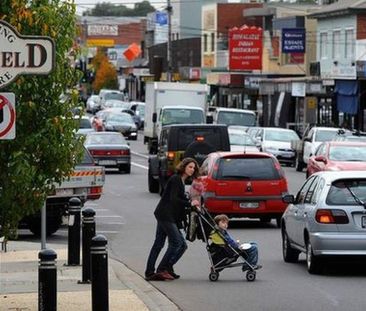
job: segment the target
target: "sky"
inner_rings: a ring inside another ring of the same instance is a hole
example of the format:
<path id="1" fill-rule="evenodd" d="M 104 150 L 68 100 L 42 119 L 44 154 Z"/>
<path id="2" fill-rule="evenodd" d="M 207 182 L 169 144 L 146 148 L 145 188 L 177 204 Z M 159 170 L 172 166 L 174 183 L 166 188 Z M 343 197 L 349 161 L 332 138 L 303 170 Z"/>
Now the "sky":
<path id="1" fill-rule="evenodd" d="M 142 2 L 142 0 L 74 0 L 77 7 L 77 13 L 80 14 L 84 11 L 95 6 L 95 4 L 105 2 L 107 2 L 115 4 L 121 4 L 125 5 L 129 7 L 133 7 L 135 3 Z M 166 3 L 166 0 L 150 0 L 151 5 L 152 5 L 158 9 L 164 7 Z"/>

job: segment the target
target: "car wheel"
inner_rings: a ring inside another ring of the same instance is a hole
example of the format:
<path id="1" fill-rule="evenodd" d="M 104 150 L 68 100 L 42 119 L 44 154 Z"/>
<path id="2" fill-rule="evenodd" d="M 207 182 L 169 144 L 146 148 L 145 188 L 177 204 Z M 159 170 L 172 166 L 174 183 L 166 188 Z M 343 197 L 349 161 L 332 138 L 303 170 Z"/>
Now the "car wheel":
<path id="1" fill-rule="evenodd" d="M 150 193 L 158 193 L 159 191 L 159 182 L 153 178 L 153 177 L 150 172 L 150 169 L 148 172 L 148 188 Z"/>
<path id="2" fill-rule="evenodd" d="M 277 218 L 276 216 L 276 224 L 278 228 L 281 228 L 281 222 L 282 216 L 278 216 Z"/>
<path id="3" fill-rule="evenodd" d="M 303 170 L 304 166 L 303 162 L 299 159 L 299 156 L 297 156 L 295 162 L 296 171 L 301 172 Z"/>
<path id="4" fill-rule="evenodd" d="M 306 245 L 306 260 L 308 272 L 311 274 L 318 274 L 321 272 L 322 266 L 321 261 L 319 257 L 314 255 L 310 239 L 308 239 Z"/>
<path id="5" fill-rule="evenodd" d="M 282 249 L 283 257 L 284 261 L 290 263 L 294 263 L 298 261 L 298 256 L 299 258 L 300 251 L 297 250 L 291 247 L 291 246 L 287 233 L 285 229 L 283 229 L 282 234 Z"/>

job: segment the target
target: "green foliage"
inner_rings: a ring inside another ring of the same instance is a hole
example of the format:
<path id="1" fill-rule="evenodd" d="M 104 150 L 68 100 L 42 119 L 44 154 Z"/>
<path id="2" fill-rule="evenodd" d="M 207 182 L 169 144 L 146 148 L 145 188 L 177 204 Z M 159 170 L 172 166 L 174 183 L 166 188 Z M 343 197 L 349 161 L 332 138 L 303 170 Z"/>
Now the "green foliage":
<path id="1" fill-rule="evenodd" d="M 155 11 L 155 8 L 151 5 L 149 1 L 144 1 L 135 4 L 133 10 L 124 5 L 115 5 L 111 3 L 107 2 L 97 3 L 95 7 L 84 12 L 83 15 L 92 16 L 126 16 L 130 17 L 135 16 L 145 16 L 149 13 Z"/>
<path id="2" fill-rule="evenodd" d="M 68 55 L 72 48 L 76 32 L 76 24 L 75 7 L 72 0 L 2 0 L 0 6 L 0 18 L 15 26 L 21 35 L 39 35 L 52 37 L 55 43 L 55 69 L 46 76 L 21 76 L 5 90 L 1 90 L 15 93 L 17 117 L 16 128 L 16 139 L 8 141 L 0 140 L 0 195 L 1 199 L 0 210 L 0 223 L 2 227 L 2 234 L 8 237 L 12 235 L 19 221 L 25 216 L 31 214 L 40 209 L 47 195 L 53 190 L 55 182 L 59 182 L 72 171 L 76 161 L 80 160 L 82 143 L 75 135 L 75 123 L 72 118 L 71 110 L 78 105 L 77 100 L 77 93 L 73 89 L 81 76 L 71 67 Z M 62 94 L 68 94 L 64 100 L 60 100 Z"/>

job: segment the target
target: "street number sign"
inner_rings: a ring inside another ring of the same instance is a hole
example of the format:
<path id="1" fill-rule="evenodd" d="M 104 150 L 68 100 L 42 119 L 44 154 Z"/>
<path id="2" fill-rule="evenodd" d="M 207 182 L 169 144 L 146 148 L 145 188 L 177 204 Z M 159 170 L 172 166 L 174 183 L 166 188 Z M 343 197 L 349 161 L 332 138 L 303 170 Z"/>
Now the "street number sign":
<path id="1" fill-rule="evenodd" d="M 14 81 L 18 75 L 25 74 L 30 74 L 37 75 L 50 73 L 54 67 L 55 59 L 55 52 L 54 43 L 51 38 L 43 36 L 21 36 L 14 27 L 8 23 L 0 19 L 0 88 L 2 88 Z"/>
<path id="2" fill-rule="evenodd" d="M 15 93 L 0 93 L 0 140 L 7 140 L 14 139 L 16 131 L 15 128 L 16 113 L 15 112 Z"/>

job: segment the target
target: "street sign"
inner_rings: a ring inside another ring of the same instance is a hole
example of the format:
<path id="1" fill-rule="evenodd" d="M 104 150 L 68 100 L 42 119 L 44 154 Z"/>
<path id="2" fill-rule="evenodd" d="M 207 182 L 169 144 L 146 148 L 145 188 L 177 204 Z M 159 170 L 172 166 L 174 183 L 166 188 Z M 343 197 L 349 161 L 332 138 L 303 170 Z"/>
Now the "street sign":
<path id="1" fill-rule="evenodd" d="M 16 131 L 15 130 L 15 121 L 16 117 L 15 108 L 15 93 L 0 93 L 0 114 L 2 117 L 0 120 L 0 140 L 7 140 L 14 139 Z"/>
<path id="2" fill-rule="evenodd" d="M 14 81 L 18 75 L 25 74 L 30 74 L 37 75 L 50 73 L 54 67 L 55 59 L 55 52 L 54 43 L 51 38 L 42 36 L 21 36 L 14 27 L 8 23 L 0 19 L 0 88 L 2 88 Z"/>

